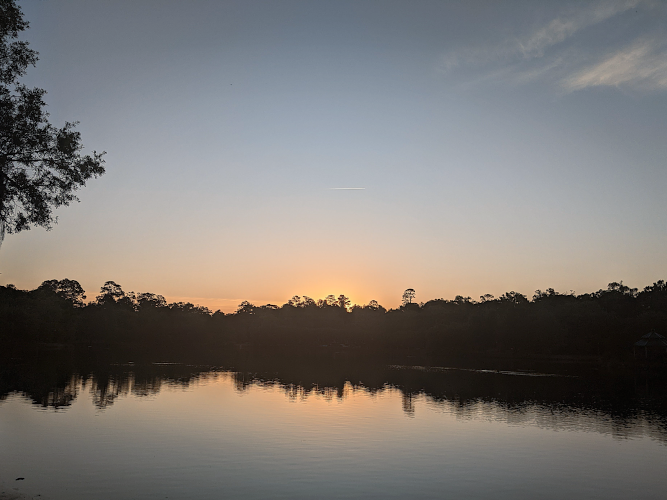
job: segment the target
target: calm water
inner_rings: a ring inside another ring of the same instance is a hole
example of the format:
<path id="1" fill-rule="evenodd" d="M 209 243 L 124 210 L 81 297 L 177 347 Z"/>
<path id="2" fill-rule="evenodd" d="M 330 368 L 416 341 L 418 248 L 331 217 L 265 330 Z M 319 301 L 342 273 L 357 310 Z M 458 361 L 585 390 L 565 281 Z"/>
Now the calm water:
<path id="1" fill-rule="evenodd" d="M 590 382 L 576 377 L 549 377 L 521 374 L 393 366 L 360 381 L 358 374 L 302 372 L 288 376 L 235 372 L 182 365 L 117 365 L 106 373 L 86 375 L 65 371 L 39 377 L 22 373 L 5 376 L 16 386 L 0 403 L 0 478 L 2 490 L 46 499 L 380 498 L 619 498 L 665 498 L 667 487 L 667 418 L 642 381 L 633 380 L 622 386 L 624 404 L 615 392 Z"/>

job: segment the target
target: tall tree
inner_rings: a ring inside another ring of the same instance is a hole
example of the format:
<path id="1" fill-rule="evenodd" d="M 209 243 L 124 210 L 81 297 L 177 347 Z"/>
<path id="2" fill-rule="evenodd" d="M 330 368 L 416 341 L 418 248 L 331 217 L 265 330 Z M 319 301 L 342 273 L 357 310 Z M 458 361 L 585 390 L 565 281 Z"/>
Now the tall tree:
<path id="1" fill-rule="evenodd" d="M 416 294 L 415 290 L 411 288 L 407 288 L 409 289 L 406 289 L 402 296 L 402 305 L 405 306 L 409 304 L 412 304 L 412 302 L 415 298 Z"/>
<path id="2" fill-rule="evenodd" d="M 34 225 L 49 229 L 57 220 L 52 210 L 78 200 L 74 193 L 80 187 L 84 186 L 88 179 L 102 175 L 104 171 L 103 153 L 94 152 L 90 155 L 83 155 L 80 133 L 75 130 L 76 123 L 66 122 L 62 128 L 56 128 L 49 123 L 44 100 L 45 90 L 38 88 L 29 88 L 19 81 L 29 66 L 34 66 L 38 59 L 38 53 L 30 48 L 27 42 L 18 39 L 20 33 L 29 26 L 15 0 L 0 0 L 0 244 L 6 232 L 13 233 L 28 229 Z"/>

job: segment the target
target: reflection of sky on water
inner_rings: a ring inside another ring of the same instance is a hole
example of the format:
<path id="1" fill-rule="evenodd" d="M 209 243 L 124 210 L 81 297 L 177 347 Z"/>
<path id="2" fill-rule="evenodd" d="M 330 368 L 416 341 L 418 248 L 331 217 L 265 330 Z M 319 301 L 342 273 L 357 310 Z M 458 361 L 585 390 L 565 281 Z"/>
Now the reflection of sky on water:
<path id="1" fill-rule="evenodd" d="M 377 498 L 421 497 L 429 499 L 446 491 L 453 495 L 494 498 L 587 496 L 591 498 L 627 498 L 629 492 L 642 491 L 651 499 L 667 485 L 660 468 L 667 458 L 667 449 L 658 427 L 642 417 L 617 425 L 611 417 L 582 410 L 548 408 L 538 404 L 513 407 L 492 401 L 439 401 L 424 394 L 408 394 L 390 385 L 375 391 L 345 383 L 341 390 L 300 387 L 223 372 L 207 372 L 186 383 L 175 381 L 136 384 L 131 376 L 108 386 L 104 395 L 97 380 L 77 381 L 70 393 L 76 396 L 63 411 L 37 411 L 25 398 L 12 394 L 0 407 L 1 481 L 26 476 L 21 490 L 54 498 L 184 498 L 241 497 L 339 498 L 347 496 Z"/>
<path id="2" fill-rule="evenodd" d="M 457 497 L 494 498 L 586 496 L 590 498 L 627 498 L 630 492 L 646 492 L 645 498 L 654 498 L 667 487 L 662 470 L 667 453 L 660 427 L 642 416 L 619 424 L 607 415 L 584 410 L 549 408 L 535 403 L 514 407 L 491 401 L 439 401 L 424 394 L 408 394 L 390 385 L 375 391 L 345 383 L 341 389 L 304 388 L 265 380 L 252 381 L 229 372 L 208 372 L 186 383 L 170 381 L 137 385 L 131 377 L 110 385 L 103 396 L 96 380 L 77 381 L 69 393 L 76 396 L 63 411 L 39 411 L 23 397 L 11 394 L 0 406 L 0 481 L 26 476 L 20 490 L 53 498 L 194 498 L 231 497 L 339 498 L 347 496 L 377 498 L 434 497 L 446 492 Z"/>

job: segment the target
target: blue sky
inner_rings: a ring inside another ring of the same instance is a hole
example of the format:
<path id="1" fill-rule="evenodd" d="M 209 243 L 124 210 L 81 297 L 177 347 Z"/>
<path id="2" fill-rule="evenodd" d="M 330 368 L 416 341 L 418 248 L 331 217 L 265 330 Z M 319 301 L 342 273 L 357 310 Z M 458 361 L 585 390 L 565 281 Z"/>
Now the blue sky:
<path id="1" fill-rule="evenodd" d="M 32 27 L 24 34 L 41 57 L 24 81 L 45 88 L 53 123 L 78 120 L 86 147 L 107 152 L 107 174 L 80 191 L 81 203 L 58 210 L 59 222 L 51 232 L 36 229 L 7 237 L 0 251 L 0 281 L 31 289 L 52 278 L 78 279 L 92 298 L 105 280 L 115 280 L 127 290 L 148 291 L 229 311 L 241 301 L 283 303 L 294 294 L 314 296 L 344 293 L 360 304 L 376 299 L 387 306 L 397 306 L 404 288 L 416 288 L 418 300 L 517 290 L 530 296 L 536 288 L 590 292 L 617 280 L 640 287 L 667 276 L 667 200 L 667 3 L 646 1 L 565 2 L 217 1 L 111 1 L 25 0 L 20 3 Z M 355 191 L 332 190 L 336 187 L 365 187 Z"/>

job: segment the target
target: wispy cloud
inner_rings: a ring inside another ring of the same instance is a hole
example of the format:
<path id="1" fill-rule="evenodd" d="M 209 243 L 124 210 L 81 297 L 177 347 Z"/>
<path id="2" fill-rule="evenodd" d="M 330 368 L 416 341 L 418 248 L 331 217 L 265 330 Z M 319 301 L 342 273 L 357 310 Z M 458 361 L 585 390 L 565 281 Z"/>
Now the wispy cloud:
<path id="1" fill-rule="evenodd" d="M 667 51 L 664 43 L 660 43 L 655 40 L 641 40 L 624 49 L 607 56 L 603 61 L 585 68 L 566 78 L 562 82 L 564 87 L 569 90 L 580 90 L 588 87 L 599 86 L 628 86 L 650 90 L 667 89 Z"/>
<path id="2" fill-rule="evenodd" d="M 634 8 L 639 4 L 639 0 L 625 0 L 623 1 L 605 1 L 594 5 L 569 16 L 562 16 L 553 20 L 545 26 L 538 29 L 524 40 L 517 40 L 518 49 L 524 58 L 542 57 L 547 49 L 565 40 L 585 28 L 605 21 L 618 14 Z"/>
<path id="3" fill-rule="evenodd" d="M 479 65 L 498 60 L 528 60 L 542 57 L 548 49 L 564 41 L 584 29 L 607 20 L 616 15 L 636 7 L 641 0 L 609 0 L 589 5 L 582 9 L 558 17 L 546 24 L 526 34 L 500 41 L 492 46 L 469 47 L 455 50 L 445 55 L 442 61 L 442 68 L 446 71 L 465 65 Z"/>
<path id="4" fill-rule="evenodd" d="M 548 81 L 569 92 L 596 86 L 612 86 L 644 90 L 667 90 L 667 43 L 663 42 L 664 32 L 650 34 L 619 30 L 619 34 L 615 40 L 612 31 L 609 39 L 614 43 L 592 46 L 589 34 L 581 32 L 641 5 L 642 9 L 648 9 L 654 14 L 664 8 L 664 4 L 657 4 L 651 0 L 612 0 L 587 4 L 575 11 L 566 12 L 528 33 L 500 41 L 492 46 L 464 47 L 446 54 L 441 61 L 441 69 L 449 74 L 462 69 L 477 70 L 473 82 L 501 82 L 520 85 L 536 81 Z"/>

